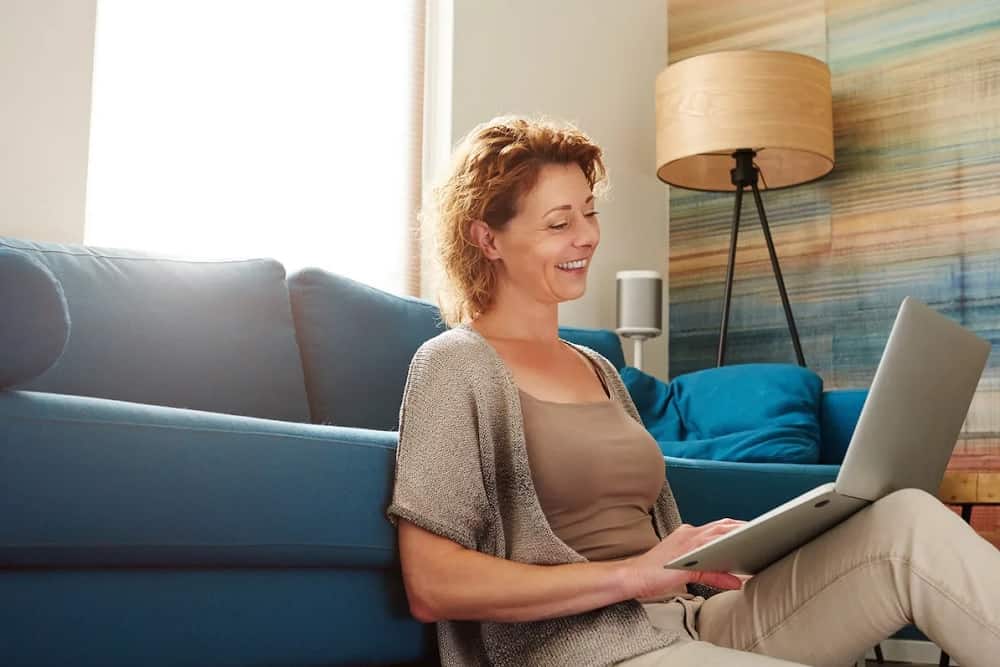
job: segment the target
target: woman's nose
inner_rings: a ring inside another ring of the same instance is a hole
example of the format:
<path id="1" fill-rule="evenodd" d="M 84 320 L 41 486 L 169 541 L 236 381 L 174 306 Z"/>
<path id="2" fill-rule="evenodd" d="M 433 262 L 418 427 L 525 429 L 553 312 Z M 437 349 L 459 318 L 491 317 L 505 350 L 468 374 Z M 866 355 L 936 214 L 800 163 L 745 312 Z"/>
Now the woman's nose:
<path id="1" fill-rule="evenodd" d="M 580 217 L 580 224 L 576 226 L 578 231 L 574 241 L 574 245 L 579 246 L 593 246 L 598 242 L 600 235 L 599 229 L 595 221 L 582 215 Z"/>

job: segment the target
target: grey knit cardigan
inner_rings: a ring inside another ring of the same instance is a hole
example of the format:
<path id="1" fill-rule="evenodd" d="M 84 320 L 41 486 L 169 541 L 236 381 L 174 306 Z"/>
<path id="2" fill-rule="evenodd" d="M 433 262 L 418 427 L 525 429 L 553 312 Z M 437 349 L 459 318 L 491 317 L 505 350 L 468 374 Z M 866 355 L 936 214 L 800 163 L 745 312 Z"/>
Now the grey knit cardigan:
<path id="1" fill-rule="evenodd" d="M 472 550 L 522 563 L 547 565 L 587 561 L 554 534 L 540 506 L 530 473 L 517 388 L 507 367 L 487 340 L 468 325 L 461 325 L 432 338 L 420 347 L 411 362 L 400 414 L 400 432 L 393 497 L 386 514 L 395 526 L 399 517 Z M 437 626 L 442 665 L 518 665 L 607 665 L 669 645 L 679 636 L 652 627 L 639 601 L 629 600 L 580 614 L 532 622 L 440 621 Z M 584 346 L 574 346 L 596 362 L 614 396 L 637 422 L 641 419 L 615 368 L 602 355 Z M 676 504 L 666 480 L 653 509 L 654 525 L 661 539 L 681 523 Z"/>

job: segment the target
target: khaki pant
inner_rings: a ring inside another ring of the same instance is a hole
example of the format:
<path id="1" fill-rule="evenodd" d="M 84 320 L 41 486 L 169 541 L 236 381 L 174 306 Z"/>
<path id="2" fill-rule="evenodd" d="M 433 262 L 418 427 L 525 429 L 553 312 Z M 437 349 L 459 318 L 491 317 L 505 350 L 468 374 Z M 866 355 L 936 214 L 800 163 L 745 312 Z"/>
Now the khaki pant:
<path id="1" fill-rule="evenodd" d="M 933 496 L 911 488 L 889 494 L 750 579 L 742 590 L 728 591 L 706 599 L 690 596 L 644 606 L 654 626 L 681 632 L 690 639 L 620 663 L 629 667 L 663 666 L 776 667 L 781 665 L 846 666 L 907 624 L 913 623 L 964 667 L 1000 666 L 1000 553 Z"/>

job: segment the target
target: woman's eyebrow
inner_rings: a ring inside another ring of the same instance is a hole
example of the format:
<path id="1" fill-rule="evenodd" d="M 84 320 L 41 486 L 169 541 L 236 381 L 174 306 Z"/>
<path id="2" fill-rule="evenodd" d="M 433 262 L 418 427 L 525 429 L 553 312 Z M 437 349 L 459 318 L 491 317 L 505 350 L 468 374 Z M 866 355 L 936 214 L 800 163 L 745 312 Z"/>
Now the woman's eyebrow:
<path id="1" fill-rule="evenodd" d="M 543 217 L 554 211 L 563 210 L 569 210 L 573 207 L 569 204 L 565 204 L 558 206 L 554 207 L 546 212 Z M 588 204 L 595 199 L 593 194 L 592 194 L 584 201 L 584 205 Z"/>

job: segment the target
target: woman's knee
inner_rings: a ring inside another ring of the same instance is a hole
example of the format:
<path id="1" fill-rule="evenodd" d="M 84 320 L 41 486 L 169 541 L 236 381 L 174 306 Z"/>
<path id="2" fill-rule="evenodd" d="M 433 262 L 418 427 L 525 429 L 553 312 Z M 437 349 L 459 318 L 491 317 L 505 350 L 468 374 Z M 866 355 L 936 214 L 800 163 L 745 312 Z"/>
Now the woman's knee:
<path id="1" fill-rule="evenodd" d="M 888 494 L 878 501 L 878 503 L 907 514 L 924 510 L 936 510 L 944 506 L 937 498 L 921 489 L 913 488 L 905 488 Z"/>
<path id="2" fill-rule="evenodd" d="M 929 521 L 943 512 L 949 512 L 946 506 L 934 496 L 920 489 L 908 488 L 889 493 L 875 503 L 875 513 L 879 518 L 880 522 L 891 527 L 900 528 L 912 525 L 913 521 Z"/>

